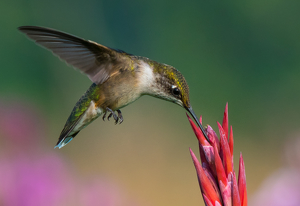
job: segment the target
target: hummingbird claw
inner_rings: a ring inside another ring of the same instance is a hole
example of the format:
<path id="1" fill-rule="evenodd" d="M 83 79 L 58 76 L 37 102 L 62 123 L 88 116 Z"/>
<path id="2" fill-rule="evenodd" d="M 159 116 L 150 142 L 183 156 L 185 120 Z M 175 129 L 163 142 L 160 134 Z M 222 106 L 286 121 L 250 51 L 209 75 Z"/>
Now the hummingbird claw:
<path id="1" fill-rule="evenodd" d="M 115 126 L 118 122 L 119 118 L 117 116 L 117 119 L 115 119 Z"/>
<path id="2" fill-rule="evenodd" d="M 112 118 L 113 113 L 112 111 L 107 118 L 108 121 L 110 121 L 111 116 Z"/>
<path id="3" fill-rule="evenodd" d="M 123 117 L 122 114 L 120 110 L 117 110 L 118 114 L 119 122 L 120 125 L 123 121 Z"/>
<path id="4" fill-rule="evenodd" d="M 106 117 L 107 112 L 106 110 L 102 118 L 103 120 L 104 122 Z"/>

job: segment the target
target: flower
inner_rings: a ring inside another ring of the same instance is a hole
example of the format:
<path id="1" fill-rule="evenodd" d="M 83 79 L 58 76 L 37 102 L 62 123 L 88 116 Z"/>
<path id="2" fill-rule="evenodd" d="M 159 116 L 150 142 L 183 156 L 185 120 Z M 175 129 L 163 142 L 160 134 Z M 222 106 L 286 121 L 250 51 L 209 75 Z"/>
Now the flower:
<path id="1" fill-rule="evenodd" d="M 196 156 L 190 148 L 190 151 L 197 174 L 201 192 L 206 206 L 247 206 L 247 200 L 246 181 L 245 168 L 242 154 L 240 154 L 238 181 L 236 179 L 236 174 L 233 165 L 233 137 L 232 126 L 230 127 L 229 140 L 228 137 L 228 104 L 227 102 L 225 109 L 223 121 L 222 125 L 217 121 L 220 135 L 220 141 L 212 128 L 209 124 L 205 130 L 210 141 L 209 143 L 205 138 L 199 127 L 198 128 L 187 114 L 190 123 L 198 140 L 199 144 L 200 158 L 202 163 L 201 165 Z M 202 119 L 200 116 L 200 121 L 202 125 Z"/>

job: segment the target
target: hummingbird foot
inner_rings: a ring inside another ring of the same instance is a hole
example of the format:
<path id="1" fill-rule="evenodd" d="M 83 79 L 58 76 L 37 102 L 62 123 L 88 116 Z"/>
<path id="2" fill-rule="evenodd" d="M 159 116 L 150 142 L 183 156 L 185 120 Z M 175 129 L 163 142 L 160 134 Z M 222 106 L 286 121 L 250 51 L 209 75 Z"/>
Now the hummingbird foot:
<path id="1" fill-rule="evenodd" d="M 116 125 L 119 121 L 120 125 L 123 121 L 123 118 L 120 110 L 117 110 L 118 114 L 118 117 L 114 112 L 114 111 L 107 107 L 105 112 L 102 118 L 104 122 L 106 117 L 107 112 L 110 112 L 109 116 L 107 118 L 108 122 L 112 116 L 113 117 L 115 121 L 115 123 Z"/>

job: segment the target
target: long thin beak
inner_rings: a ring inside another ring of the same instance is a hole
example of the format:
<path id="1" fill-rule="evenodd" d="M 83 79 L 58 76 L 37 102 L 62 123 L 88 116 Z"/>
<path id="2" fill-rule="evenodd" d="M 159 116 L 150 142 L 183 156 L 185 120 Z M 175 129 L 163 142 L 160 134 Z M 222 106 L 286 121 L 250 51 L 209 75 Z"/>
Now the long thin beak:
<path id="1" fill-rule="evenodd" d="M 202 125 L 199 121 L 192 108 L 193 107 L 189 107 L 185 109 L 191 114 L 191 115 L 194 119 L 200 128 L 204 136 L 208 142 L 210 142 L 207 136 L 207 134 L 206 134 Z"/>

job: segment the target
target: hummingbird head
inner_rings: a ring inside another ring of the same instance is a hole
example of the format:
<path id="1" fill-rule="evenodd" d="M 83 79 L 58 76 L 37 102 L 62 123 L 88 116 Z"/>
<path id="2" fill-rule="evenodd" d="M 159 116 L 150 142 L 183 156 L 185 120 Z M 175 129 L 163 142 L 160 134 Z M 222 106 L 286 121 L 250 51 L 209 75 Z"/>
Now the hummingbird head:
<path id="1" fill-rule="evenodd" d="M 187 82 L 183 76 L 178 70 L 171 66 L 153 61 L 149 61 L 148 63 L 151 67 L 151 76 L 155 77 L 150 79 L 151 84 L 146 88 L 146 94 L 162 99 L 172 102 L 182 107 L 186 108 L 190 108 L 189 92 L 189 88 Z"/>
<path id="2" fill-rule="evenodd" d="M 163 89 L 166 93 L 167 94 L 165 98 L 167 100 L 179 105 L 180 106 L 184 108 L 188 108 L 192 106 L 190 106 L 189 91 L 189 87 L 183 75 L 176 69 L 172 67 L 166 67 L 165 71 L 163 72 L 161 85 Z"/>
<path id="3" fill-rule="evenodd" d="M 189 96 L 189 88 L 187 83 L 184 77 L 178 70 L 171 66 L 164 64 L 160 64 L 155 62 L 152 66 L 154 67 L 153 71 L 156 75 L 156 82 L 155 84 L 157 88 L 153 94 L 149 94 L 165 100 L 170 101 L 184 108 L 189 112 L 196 122 L 200 128 L 205 138 L 209 141 L 207 136 L 201 123 L 200 123 L 191 106 Z"/>

